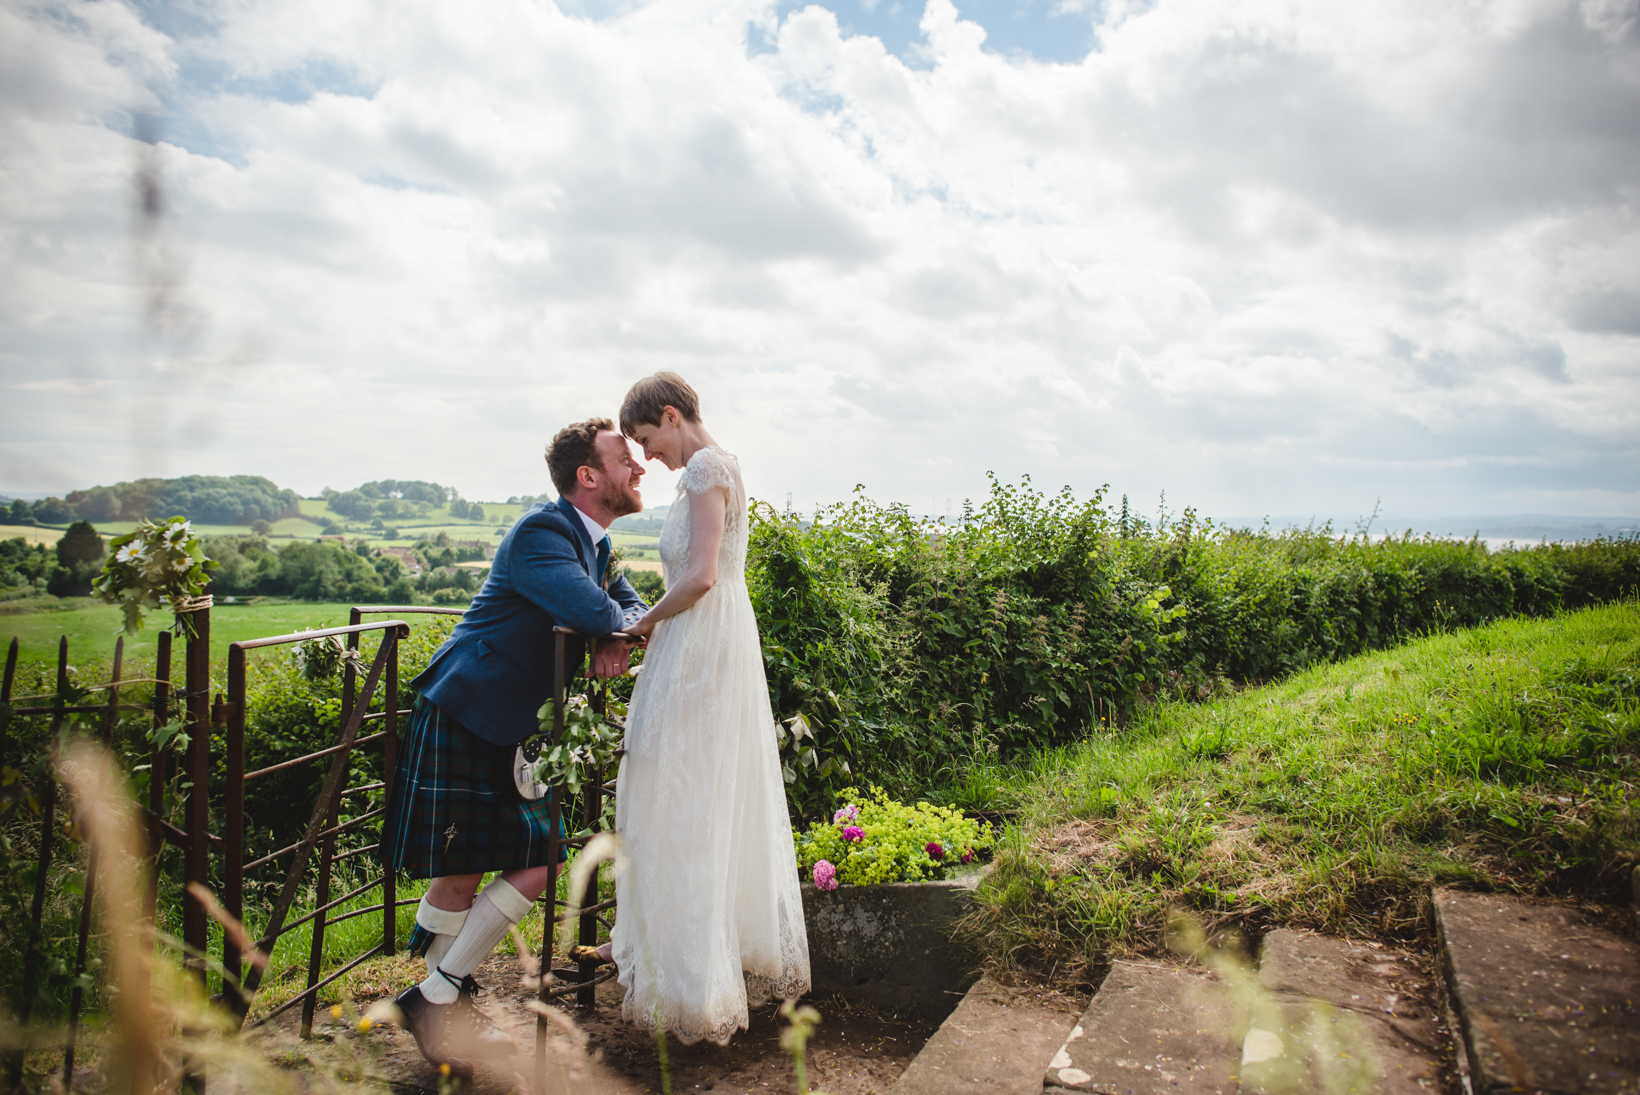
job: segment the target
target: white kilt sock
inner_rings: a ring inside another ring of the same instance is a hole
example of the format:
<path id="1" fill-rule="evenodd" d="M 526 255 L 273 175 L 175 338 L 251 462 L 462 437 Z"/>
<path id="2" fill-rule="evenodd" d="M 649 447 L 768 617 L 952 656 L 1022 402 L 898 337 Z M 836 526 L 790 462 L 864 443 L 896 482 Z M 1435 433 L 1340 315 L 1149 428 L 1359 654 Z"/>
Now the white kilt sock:
<path id="1" fill-rule="evenodd" d="M 453 1004 L 459 994 L 457 985 L 487 957 L 512 926 L 519 922 L 533 904 L 502 878 L 496 877 L 483 891 L 468 912 L 466 921 L 455 941 L 420 986 L 424 997 L 432 1004 Z"/>
<path id="2" fill-rule="evenodd" d="M 416 918 L 417 924 L 428 931 L 434 933 L 434 940 L 423 955 L 429 975 L 436 969 L 463 928 L 468 916 L 468 910 L 454 911 L 441 909 L 431 904 L 427 897 L 423 896 L 418 906 Z"/>

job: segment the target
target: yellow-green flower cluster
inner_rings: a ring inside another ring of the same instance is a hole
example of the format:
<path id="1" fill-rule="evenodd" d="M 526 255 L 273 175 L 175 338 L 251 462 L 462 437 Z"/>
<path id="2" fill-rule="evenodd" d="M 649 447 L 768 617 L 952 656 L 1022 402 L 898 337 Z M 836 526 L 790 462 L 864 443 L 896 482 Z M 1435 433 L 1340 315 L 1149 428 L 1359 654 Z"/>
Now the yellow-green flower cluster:
<path id="1" fill-rule="evenodd" d="M 837 813 L 840 820 L 816 823 L 796 837 L 796 850 L 803 879 L 812 878 L 814 865 L 823 859 L 834 865 L 838 882 L 860 885 L 945 878 L 995 842 L 991 825 L 964 817 L 960 810 L 921 803 L 908 805 L 892 800 L 875 785 L 865 795 L 850 787 L 841 793 L 838 800 L 855 808 L 858 818 Z M 845 839 L 845 828 L 864 833 L 856 839 Z M 930 847 L 940 850 L 938 858 Z"/>

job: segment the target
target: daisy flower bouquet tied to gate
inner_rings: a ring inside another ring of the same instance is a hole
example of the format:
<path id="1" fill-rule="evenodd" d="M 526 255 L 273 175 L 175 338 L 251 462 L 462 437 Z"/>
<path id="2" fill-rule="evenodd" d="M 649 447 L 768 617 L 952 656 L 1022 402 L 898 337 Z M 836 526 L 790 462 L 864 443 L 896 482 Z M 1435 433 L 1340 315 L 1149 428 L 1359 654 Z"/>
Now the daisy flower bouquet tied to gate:
<path id="1" fill-rule="evenodd" d="M 844 805 L 835 812 L 830 822 L 817 822 L 795 838 L 800 872 L 823 890 L 835 889 L 842 883 L 856 885 L 945 879 L 993 845 L 995 837 L 990 824 L 965 817 L 960 810 L 919 803 L 913 806 L 893 801 L 877 786 L 865 794 L 849 788 L 839 796 Z"/>
<path id="2" fill-rule="evenodd" d="M 100 575 L 93 581 L 92 592 L 103 601 L 121 608 L 124 618 L 124 633 L 133 636 L 141 629 L 145 612 L 168 605 L 191 630 L 191 624 L 185 614 L 201 606 L 198 602 L 219 563 L 206 557 L 200 538 L 184 517 L 178 516 L 156 523 L 143 518 L 132 532 L 116 537 L 110 543 L 110 553 Z"/>

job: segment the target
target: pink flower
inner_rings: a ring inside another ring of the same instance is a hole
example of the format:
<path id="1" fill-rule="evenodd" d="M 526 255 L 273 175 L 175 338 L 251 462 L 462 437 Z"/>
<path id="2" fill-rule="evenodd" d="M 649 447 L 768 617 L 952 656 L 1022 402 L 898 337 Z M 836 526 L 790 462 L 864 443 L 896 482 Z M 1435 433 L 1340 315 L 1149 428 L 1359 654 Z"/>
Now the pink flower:
<path id="1" fill-rule="evenodd" d="M 838 886 L 835 866 L 828 861 L 820 859 L 813 868 L 813 880 L 818 890 L 825 891 L 836 890 Z"/>
<path id="2" fill-rule="evenodd" d="M 863 840 L 864 834 L 863 829 L 858 826 L 850 825 L 844 827 L 842 831 L 842 838 L 847 842 L 858 842 Z"/>
<path id="3" fill-rule="evenodd" d="M 853 804 L 849 804 L 836 811 L 834 815 L 834 824 L 842 824 L 845 822 L 857 822 L 859 818 L 858 808 Z"/>
<path id="4" fill-rule="evenodd" d="M 936 860 L 942 859 L 945 853 L 943 848 L 939 843 L 931 842 L 924 846 L 930 857 Z"/>
<path id="5" fill-rule="evenodd" d="M 975 857 L 972 849 L 967 849 L 960 855 L 960 862 L 965 865 L 971 863 Z"/>

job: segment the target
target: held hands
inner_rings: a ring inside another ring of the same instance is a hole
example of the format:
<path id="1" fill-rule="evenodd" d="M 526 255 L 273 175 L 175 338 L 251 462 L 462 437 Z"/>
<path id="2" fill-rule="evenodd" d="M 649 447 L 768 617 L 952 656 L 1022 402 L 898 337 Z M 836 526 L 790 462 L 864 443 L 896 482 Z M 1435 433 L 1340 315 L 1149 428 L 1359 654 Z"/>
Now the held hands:
<path id="1" fill-rule="evenodd" d="M 612 638 L 597 641 L 593 661 L 592 673 L 597 678 L 614 678 L 625 674 L 628 670 L 631 650 L 638 644 L 623 638 Z"/>

